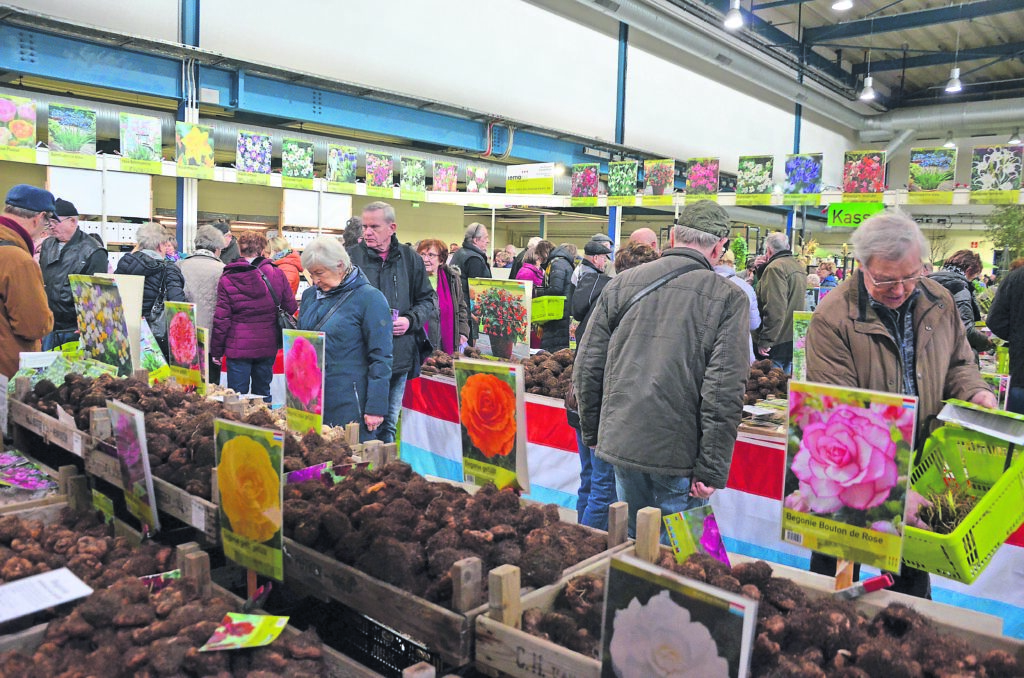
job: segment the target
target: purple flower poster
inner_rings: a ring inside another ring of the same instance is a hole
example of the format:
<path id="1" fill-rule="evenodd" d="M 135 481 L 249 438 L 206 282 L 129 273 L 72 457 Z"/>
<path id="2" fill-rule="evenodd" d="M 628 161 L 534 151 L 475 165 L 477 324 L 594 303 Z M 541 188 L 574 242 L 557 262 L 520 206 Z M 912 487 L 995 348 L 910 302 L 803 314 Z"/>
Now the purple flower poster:
<path id="1" fill-rule="evenodd" d="M 883 196 L 886 186 L 886 153 L 883 149 L 872 151 L 846 151 L 844 158 L 843 181 L 843 202 L 882 202 Z"/>
<path id="2" fill-rule="evenodd" d="M 162 129 L 160 119 L 152 116 L 130 114 L 121 112 L 119 116 L 120 134 L 120 152 L 121 156 L 120 167 L 122 171 L 153 174 L 162 174 Z"/>
<path id="3" fill-rule="evenodd" d="M 597 206 L 598 188 L 600 181 L 600 166 L 595 163 L 573 164 L 571 179 L 571 206 Z"/>
<path id="4" fill-rule="evenodd" d="M 132 369 L 132 358 L 127 323 L 118 283 L 112 279 L 93 276 L 70 275 L 69 280 L 76 307 L 78 329 L 80 334 L 80 345 L 84 356 L 115 367 L 119 376 L 130 376 Z"/>
<path id="5" fill-rule="evenodd" d="M 145 430 L 144 413 L 117 401 L 107 401 L 119 464 L 121 469 L 122 485 L 128 510 L 152 533 L 159 531 L 159 521 L 155 495 L 149 461 Z"/>
<path id="6" fill-rule="evenodd" d="M 900 570 L 903 524 L 918 525 L 917 517 L 908 510 L 913 502 L 907 502 L 909 469 L 914 448 L 917 406 L 917 398 L 895 394 L 790 381 L 787 458 L 784 478 L 782 540 L 842 559 L 895 571 Z"/>
<path id="7" fill-rule="evenodd" d="M 328 149 L 328 157 L 326 170 L 327 188 L 329 192 L 348 193 L 356 193 L 356 179 L 358 164 L 358 152 L 356 147 L 329 144 Z"/>
<path id="8" fill-rule="evenodd" d="M 710 200 L 717 201 L 719 186 L 719 158 L 692 158 L 688 164 L 686 186 L 686 204 L 694 203 L 703 200 Z"/>
<path id="9" fill-rule="evenodd" d="M 823 156 L 820 152 L 815 154 L 790 154 L 786 156 L 783 205 L 819 205 L 822 186 L 822 178 Z"/>
<path id="10" fill-rule="evenodd" d="M 271 136 L 247 131 L 239 131 L 237 136 L 235 168 L 237 172 L 236 176 L 238 183 L 261 185 L 269 185 L 273 144 Z"/>
<path id="11" fill-rule="evenodd" d="M 691 554 L 699 552 L 715 558 L 726 565 L 731 566 L 721 533 L 711 505 L 707 504 L 700 507 L 664 516 L 663 521 L 676 561 L 682 564 Z"/>
<path id="12" fill-rule="evenodd" d="M 393 198 L 393 161 L 389 154 L 373 152 L 367 152 L 365 156 L 366 160 L 366 195 L 389 198 Z"/>
<path id="13" fill-rule="evenodd" d="M 439 192 L 456 192 L 458 183 L 458 164 L 451 162 L 433 161 L 433 179 L 432 190 Z"/>
<path id="14" fill-rule="evenodd" d="M 325 374 L 325 332 L 294 330 L 283 330 L 283 346 L 286 393 L 286 418 L 289 429 L 299 434 L 304 434 L 311 430 L 319 434 L 322 429 Z"/>

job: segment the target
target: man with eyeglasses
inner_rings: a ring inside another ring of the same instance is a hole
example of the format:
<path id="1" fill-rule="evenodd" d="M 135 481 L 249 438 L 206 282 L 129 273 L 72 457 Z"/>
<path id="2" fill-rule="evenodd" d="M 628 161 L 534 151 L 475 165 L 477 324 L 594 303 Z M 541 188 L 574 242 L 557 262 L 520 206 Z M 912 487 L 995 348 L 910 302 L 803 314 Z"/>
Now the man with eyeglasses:
<path id="1" fill-rule="evenodd" d="M 944 399 L 956 398 L 994 409 L 997 400 L 981 378 L 961 320 L 951 296 L 940 284 L 921 275 L 922 261 L 929 251 L 928 244 L 915 221 L 899 211 L 887 211 L 865 221 L 851 237 L 858 269 L 820 302 L 812 317 L 806 340 L 807 381 L 918 396 L 916 444 L 921 445 L 931 430 Z M 927 573 L 904 565 L 893 590 L 930 599 L 930 581 Z M 831 577 L 836 573 L 836 559 L 816 553 L 811 557 L 811 570 Z"/>
<path id="2" fill-rule="evenodd" d="M 58 198 L 55 202 L 56 219 L 50 229 L 52 236 L 43 242 L 39 259 L 49 306 L 54 315 L 54 329 L 42 341 L 42 350 L 50 350 L 78 339 L 76 310 L 68 275 L 91 275 L 108 272 L 107 251 L 90 235 L 83 232 L 79 226 L 77 208 L 69 201 Z"/>
<path id="3" fill-rule="evenodd" d="M 48 307 L 40 268 L 33 258 L 34 252 L 33 239 L 51 226 L 55 219 L 54 213 L 56 209 L 54 197 L 50 192 L 30 185 L 20 184 L 10 189 L 5 199 L 3 214 L 0 218 L 0 374 L 10 378 L 17 372 L 20 352 L 39 351 L 41 339 L 52 330 L 53 316 Z"/>

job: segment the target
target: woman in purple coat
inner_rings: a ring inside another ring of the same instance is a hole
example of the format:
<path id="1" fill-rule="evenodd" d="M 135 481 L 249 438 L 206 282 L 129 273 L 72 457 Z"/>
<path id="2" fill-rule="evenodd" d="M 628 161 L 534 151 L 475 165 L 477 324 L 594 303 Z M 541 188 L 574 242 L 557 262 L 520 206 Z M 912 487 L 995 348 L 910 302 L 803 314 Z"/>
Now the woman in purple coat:
<path id="1" fill-rule="evenodd" d="M 213 359 L 228 358 L 227 386 L 241 394 L 251 393 L 262 396 L 266 402 L 270 402 L 270 388 L 277 351 L 280 345 L 281 331 L 277 322 L 275 298 L 283 309 L 293 315 L 297 309 L 296 299 L 284 273 L 263 256 L 268 244 L 264 235 L 257 232 L 246 232 L 237 238 L 240 254 L 240 258 L 225 266 L 218 285 L 216 308 L 213 323 L 210 351 Z"/>

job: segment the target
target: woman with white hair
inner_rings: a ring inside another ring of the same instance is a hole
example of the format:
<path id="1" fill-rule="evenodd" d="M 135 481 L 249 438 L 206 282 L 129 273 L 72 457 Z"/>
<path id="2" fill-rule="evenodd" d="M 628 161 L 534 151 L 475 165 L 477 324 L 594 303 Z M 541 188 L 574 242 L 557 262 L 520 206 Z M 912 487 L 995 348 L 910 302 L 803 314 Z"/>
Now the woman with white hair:
<path id="1" fill-rule="evenodd" d="M 352 264 L 342 242 L 334 237 L 320 236 L 305 247 L 301 258 L 303 266 L 311 277 L 313 286 L 305 290 L 301 300 L 297 326 L 302 330 L 323 331 L 325 335 L 324 423 L 337 426 L 359 421 L 361 442 L 376 438 L 388 409 L 393 352 L 392 321 L 390 307 L 384 295 L 371 285 L 360 269 Z"/>

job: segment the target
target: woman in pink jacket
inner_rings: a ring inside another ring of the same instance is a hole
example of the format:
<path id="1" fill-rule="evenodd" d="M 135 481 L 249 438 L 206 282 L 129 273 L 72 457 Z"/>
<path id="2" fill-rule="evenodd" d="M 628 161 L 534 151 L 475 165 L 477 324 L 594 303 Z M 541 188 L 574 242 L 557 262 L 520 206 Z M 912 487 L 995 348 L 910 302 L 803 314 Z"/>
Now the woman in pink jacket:
<path id="1" fill-rule="evenodd" d="M 535 247 L 531 247 L 526 250 L 523 258 L 521 267 L 515 276 L 515 280 L 528 281 L 532 283 L 533 296 L 536 296 L 537 290 L 543 286 L 544 282 L 544 274 L 542 268 L 544 261 L 539 261 Z M 541 336 L 538 331 L 539 325 L 533 324 L 531 328 L 530 339 L 530 344 L 531 348 L 539 348 Z"/>

